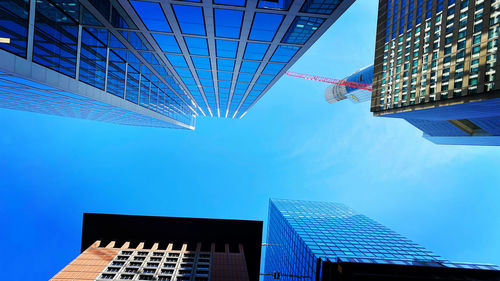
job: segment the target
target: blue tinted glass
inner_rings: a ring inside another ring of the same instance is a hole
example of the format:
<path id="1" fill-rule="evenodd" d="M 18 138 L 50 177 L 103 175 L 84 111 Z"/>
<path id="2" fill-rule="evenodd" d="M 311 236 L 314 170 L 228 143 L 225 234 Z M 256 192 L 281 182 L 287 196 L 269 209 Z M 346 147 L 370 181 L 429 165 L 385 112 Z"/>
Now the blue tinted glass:
<path id="1" fill-rule="evenodd" d="M 277 9 L 284 10 L 288 10 L 290 6 L 290 4 L 294 1 L 292 0 L 277 0 L 271 1 L 259 0 L 258 7 L 259 8 Z"/>
<path id="2" fill-rule="evenodd" d="M 199 78 L 202 79 L 212 79 L 212 72 L 208 70 L 196 70 L 197 73 Z"/>
<path id="3" fill-rule="evenodd" d="M 131 1 L 133 6 L 144 23 L 149 30 L 156 31 L 160 31 L 171 32 L 171 29 L 166 19 L 162 9 L 159 3 L 149 2 L 135 1 Z"/>
<path id="4" fill-rule="evenodd" d="M 241 65 L 240 72 L 253 73 L 255 73 L 257 70 L 260 64 L 260 62 L 248 61 L 243 61 Z"/>
<path id="5" fill-rule="evenodd" d="M 261 75 L 258 79 L 256 83 L 267 84 L 271 82 L 274 78 L 276 76 L 271 76 Z"/>
<path id="6" fill-rule="evenodd" d="M 195 68 L 200 69 L 211 69 L 210 61 L 209 58 L 205 57 L 191 57 L 192 60 L 195 67 Z"/>
<path id="7" fill-rule="evenodd" d="M 203 38 L 189 37 L 184 37 L 185 41 L 190 53 L 196 55 L 207 55 L 207 57 L 209 53 L 208 51 L 207 40 Z"/>
<path id="8" fill-rule="evenodd" d="M 172 35 L 156 34 L 152 34 L 155 39 L 160 47 L 165 52 L 181 53 L 180 49 L 176 40 L 174 36 Z"/>
<path id="9" fill-rule="evenodd" d="M 170 62 L 174 67 L 188 67 L 184 58 L 182 55 L 180 55 L 166 54 L 166 56 Z"/>
<path id="10" fill-rule="evenodd" d="M 235 89 L 236 88 L 238 90 L 246 90 L 248 88 L 249 84 L 250 83 L 242 82 L 237 82 L 236 85 Z"/>
<path id="11" fill-rule="evenodd" d="M 205 79 L 201 79 L 200 81 L 202 85 L 205 92 L 208 93 L 212 92 L 212 94 L 214 90 L 213 89 L 213 81 L 211 80 Z"/>
<path id="12" fill-rule="evenodd" d="M 282 40 L 283 43 L 304 44 L 320 26 L 323 22 L 325 20 L 321 18 L 305 17 L 296 17 L 291 26 L 285 35 Z"/>
<path id="13" fill-rule="evenodd" d="M 245 0 L 214 0 L 214 3 L 217 4 L 233 5 L 238 6 L 245 6 Z"/>
<path id="14" fill-rule="evenodd" d="M 232 79 L 233 73 L 231 72 L 223 72 L 219 71 L 218 74 L 218 80 L 220 80 L 231 81 Z"/>
<path id="15" fill-rule="evenodd" d="M 331 14 L 336 7 L 343 1 L 341 0 L 306 0 L 301 10 L 301 12 L 311 13 L 322 14 Z"/>
<path id="16" fill-rule="evenodd" d="M 190 70 L 186 68 L 175 68 L 177 73 L 178 73 L 179 76 L 183 77 L 187 77 L 191 78 L 192 76 L 192 74 Z"/>
<path id="17" fill-rule="evenodd" d="M 248 74 L 240 73 L 237 80 L 239 82 L 250 82 L 252 80 L 253 76 L 253 74 Z"/>
<path id="18" fill-rule="evenodd" d="M 235 60 L 223 59 L 217 59 L 217 66 L 218 70 L 231 71 L 235 70 L 234 69 Z"/>
<path id="19" fill-rule="evenodd" d="M 194 79 L 192 78 L 182 78 L 183 82 L 187 85 L 196 85 L 196 83 Z"/>
<path id="20" fill-rule="evenodd" d="M 250 34 L 249 39 L 253 40 L 266 41 L 272 41 L 272 40 L 280 25 L 283 18 L 283 15 L 274 14 L 256 13 Z"/>
<path id="21" fill-rule="evenodd" d="M 214 9 L 215 15 L 215 32 L 217 37 L 239 38 L 240 34 L 242 18 L 243 18 L 243 12 L 241 11 L 220 9 Z"/>
<path id="22" fill-rule="evenodd" d="M 299 48 L 300 47 L 292 46 L 286 46 L 280 45 L 276 50 L 272 57 L 271 57 L 270 61 L 277 62 L 289 62 L 291 58 L 295 55 Z"/>
<path id="23" fill-rule="evenodd" d="M 263 74 L 268 74 L 275 75 L 279 73 L 284 66 L 284 64 L 282 64 L 268 63 L 266 67 L 264 69 Z"/>
<path id="24" fill-rule="evenodd" d="M 268 44 L 254 43 L 247 43 L 247 46 L 244 54 L 244 58 L 247 59 L 258 60 L 262 60 L 269 46 Z"/>
<path id="25" fill-rule="evenodd" d="M 216 41 L 217 56 L 222 57 L 231 58 L 235 58 L 238 46 L 238 42 L 237 41 L 217 40 Z"/>
<path id="26" fill-rule="evenodd" d="M 230 88 L 231 86 L 231 82 L 227 81 L 218 81 L 218 86 L 221 88 Z M 221 90 L 222 89 L 219 89 L 219 93 Z"/>
<path id="27" fill-rule="evenodd" d="M 253 88 L 251 89 L 256 90 L 257 90 L 261 91 L 265 89 L 266 86 L 267 88 L 267 84 L 255 84 Z"/>
<path id="28" fill-rule="evenodd" d="M 182 32 L 182 33 L 187 34 L 205 35 L 205 29 L 202 9 L 201 7 L 178 5 L 172 5 Z"/>

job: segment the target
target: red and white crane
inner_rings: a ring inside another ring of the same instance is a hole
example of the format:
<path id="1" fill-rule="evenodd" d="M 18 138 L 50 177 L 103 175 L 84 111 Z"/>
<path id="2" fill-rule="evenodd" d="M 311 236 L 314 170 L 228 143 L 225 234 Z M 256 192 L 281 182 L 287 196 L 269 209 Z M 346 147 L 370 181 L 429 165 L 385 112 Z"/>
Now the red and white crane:
<path id="1" fill-rule="evenodd" d="M 285 73 L 290 76 L 306 79 L 316 81 L 323 82 L 331 84 L 341 85 L 354 88 L 372 91 L 372 86 L 371 84 L 367 84 L 336 79 L 325 77 L 300 73 L 288 71 Z"/>

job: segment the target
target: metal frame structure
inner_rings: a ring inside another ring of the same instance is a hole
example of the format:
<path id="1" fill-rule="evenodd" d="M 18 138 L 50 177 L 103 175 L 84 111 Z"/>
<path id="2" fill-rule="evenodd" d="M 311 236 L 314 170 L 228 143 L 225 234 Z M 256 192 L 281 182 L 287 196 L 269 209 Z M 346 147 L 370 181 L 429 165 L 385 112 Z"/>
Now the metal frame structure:
<path id="1" fill-rule="evenodd" d="M 215 0 L 206 0 L 198 2 L 173 0 L 75 0 L 71 2 L 82 7 L 72 16 L 76 22 L 70 24 L 78 30 L 74 35 L 76 58 L 74 64 L 77 70 L 73 78 L 48 67 L 40 67 L 34 59 L 34 51 L 41 46 L 35 40 L 38 22 L 37 1 L 29 0 L 27 43 L 25 62 L 38 65 L 33 67 L 48 72 L 55 81 L 38 79 L 27 71 L 28 65 L 23 66 L 24 70 L 19 72 L 19 66 L 0 65 L 0 69 L 18 76 L 40 83 L 49 83 L 56 88 L 69 91 L 65 85 L 71 82 L 73 89 L 87 88 L 82 95 L 91 98 L 95 96 L 101 102 L 111 102 L 111 106 L 122 106 L 120 102 L 130 103 L 132 109 L 141 114 L 152 111 L 150 115 L 164 115 L 156 109 L 152 95 L 158 90 L 151 79 L 157 79 L 169 93 L 164 95 L 173 101 L 164 105 L 167 111 L 172 112 L 165 121 L 190 129 L 194 129 L 194 119 L 197 115 L 230 118 L 241 118 L 347 9 L 355 0 L 322 1 L 300 0 L 283 1 L 284 8 L 268 8 L 261 5 L 264 0 L 246 0 L 243 6 L 232 5 L 229 1 Z M 82 37 L 85 32 L 98 29 L 106 30 L 107 38 L 104 44 L 105 52 L 102 57 L 103 89 L 93 93 L 80 78 L 80 69 L 83 63 L 84 44 Z M 111 45 L 111 38 L 123 46 L 118 48 L 126 53 L 124 72 L 122 101 L 107 97 L 110 68 L 110 55 L 117 47 Z M 185 37 L 206 39 L 213 92 L 209 98 L 202 81 L 191 58 L 198 55 L 190 53 Z M 238 42 L 235 58 L 230 58 L 235 62 L 231 81 L 225 84 L 230 86 L 221 92 L 219 74 L 218 59 L 228 59 L 218 55 L 218 40 Z M 181 53 L 174 53 L 184 59 L 198 90 L 192 94 L 193 84 L 186 84 L 173 63 L 169 61 L 170 55 L 155 38 L 156 34 L 172 36 L 177 43 Z M 204 35 L 200 35 L 184 33 L 174 10 L 176 5 L 202 8 Z M 217 37 L 216 24 L 216 9 L 228 11 L 242 11 L 243 15 L 238 38 Z M 274 33 L 272 40 L 259 41 L 251 39 L 256 15 L 281 15 L 282 19 Z M 152 30 L 147 27 L 145 19 L 135 7 L 135 3 L 153 3 L 161 8 L 170 31 L 162 31 Z M 296 32 L 300 25 L 294 26 L 299 18 L 319 21 L 310 33 L 298 34 L 306 39 L 302 41 L 287 41 L 283 39 L 291 32 Z M 239 79 L 239 74 L 244 61 L 253 61 L 259 63 L 258 69 L 244 83 L 249 85 L 244 89 L 239 88 L 237 97 L 235 93 Z M 267 44 L 267 48 L 261 59 L 246 58 L 247 43 Z M 289 46 L 296 47 L 297 51 L 284 61 L 273 61 L 272 58 L 279 46 Z M 129 73 L 138 77 L 132 86 L 138 89 L 133 98 L 127 98 Z M 305 5 L 314 5 L 321 8 L 330 6 L 329 14 L 317 8 L 310 10 L 304 10 Z M 15 54 L 0 50 L 0 55 L 10 61 L 14 60 Z M 148 46 L 145 50 L 138 48 L 131 40 L 132 34 L 139 39 L 139 44 Z M 65 14 L 68 3 L 51 4 Z M 266 68 L 271 61 L 278 68 L 271 73 L 265 73 Z M 116 24 L 114 16 L 119 16 L 126 26 Z M 94 23 L 85 22 L 85 16 L 90 16 L 95 19 Z M 184 114 L 189 121 L 182 120 L 176 114 Z M 144 56 L 145 53 L 154 58 L 154 63 Z M 137 74 L 134 69 L 135 65 L 142 67 Z M 81 95 L 80 91 L 74 89 L 72 92 Z M 153 78 L 144 78 L 144 72 Z M 71 59 L 62 63 L 71 64 Z M 108 5 L 107 9 L 102 9 L 102 5 Z M 149 86 L 142 85 L 143 79 Z M 129 61 L 131 56 L 137 61 Z M 56 59 L 66 60 L 62 56 Z M 60 80 L 65 80 L 62 86 Z"/>

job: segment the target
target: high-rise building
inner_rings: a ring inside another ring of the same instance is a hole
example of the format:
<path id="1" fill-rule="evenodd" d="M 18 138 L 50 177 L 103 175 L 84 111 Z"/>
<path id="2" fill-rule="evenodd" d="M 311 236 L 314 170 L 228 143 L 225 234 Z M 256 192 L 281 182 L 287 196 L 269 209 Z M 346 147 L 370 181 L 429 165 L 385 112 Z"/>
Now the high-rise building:
<path id="1" fill-rule="evenodd" d="M 0 81 L 0 107 L 133 125 L 194 129 L 196 116 L 210 116 L 240 119 L 307 50 L 346 10 L 355 0 L 194 0 L 190 1 L 124 0 L 5 0 L 0 2 Z"/>
<path id="2" fill-rule="evenodd" d="M 271 280 L 278 276 L 283 280 L 307 280 L 316 281 L 339 280 L 355 280 L 359 281 L 372 280 L 396 281 L 419 280 L 500 280 L 500 268 L 493 265 L 461 263 L 448 261 L 369 218 L 352 210 L 343 204 L 292 200 L 273 200 L 270 203 L 267 235 L 265 259 L 265 273 L 274 275 L 266 275 L 265 280 Z"/>
<path id="3" fill-rule="evenodd" d="M 497 60 L 500 17 L 500 1 L 496 0 L 379 0 L 373 87 L 371 110 L 375 116 L 402 118 L 423 131 L 425 137 L 435 143 L 444 144 L 500 145 L 500 80 Z"/>
<path id="4" fill-rule="evenodd" d="M 64 281 L 139 280 L 174 281 L 186 280 L 195 281 L 259 281 L 262 229 L 262 221 L 256 221 L 160 217 L 98 214 L 84 214 L 81 247 L 81 254 L 72 261 L 51 279 L 51 281 Z"/>

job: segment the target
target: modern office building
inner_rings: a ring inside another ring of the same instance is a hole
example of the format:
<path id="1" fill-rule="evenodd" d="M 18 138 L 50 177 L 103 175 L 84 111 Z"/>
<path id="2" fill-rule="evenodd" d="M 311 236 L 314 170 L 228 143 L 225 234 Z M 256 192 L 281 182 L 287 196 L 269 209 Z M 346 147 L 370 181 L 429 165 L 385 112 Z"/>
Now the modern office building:
<path id="1" fill-rule="evenodd" d="M 84 214 L 81 247 L 81 254 L 72 261 L 51 279 L 51 281 L 68 281 L 135 280 L 178 281 L 182 280 L 199 281 L 259 281 L 262 231 L 262 221 L 253 221 L 140 216 L 97 214 Z"/>
<path id="2" fill-rule="evenodd" d="M 369 101 L 371 97 L 371 91 L 350 87 L 344 85 L 340 85 L 332 84 L 325 91 L 325 99 L 328 103 L 332 103 L 346 99 L 348 99 L 354 103 L 359 103 Z M 371 65 L 366 67 L 359 70 L 345 78 L 343 80 L 351 82 L 366 84 L 371 85 L 373 81 L 373 65 Z"/>
<path id="3" fill-rule="evenodd" d="M 435 143 L 444 144 L 500 145 L 500 80 L 497 60 L 500 17 L 500 0 L 379 0 L 373 90 L 371 109 L 375 116 L 403 118 L 424 132 L 424 136 Z"/>
<path id="4" fill-rule="evenodd" d="M 370 280 L 399 281 L 420 280 L 500 280 L 500 268 L 493 265 L 459 263 L 448 261 L 369 218 L 352 210 L 343 204 L 292 200 L 277 200 L 271 199 L 270 203 L 267 236 L 265 259 L 265 273 L 279 275 L 281 280 L 309 280 L 313 281 L 342 280 L 346 281 L 353 280 L 361 281 Z M 273 275 L 267 275 L 264 280 L 273 280 Z"/>
<path id="5" fill-rule="evenodd" d="M 240 119 L 307 50 L 346 10 L 355 0 L 193 0 L 189 1 L 171 0 L 160 1 L 156 0 L 5 0 L 0 3 L 0 107 L 125 124 L 190 129 L 194 129 L 196 116 L 210 116 Z"/>

